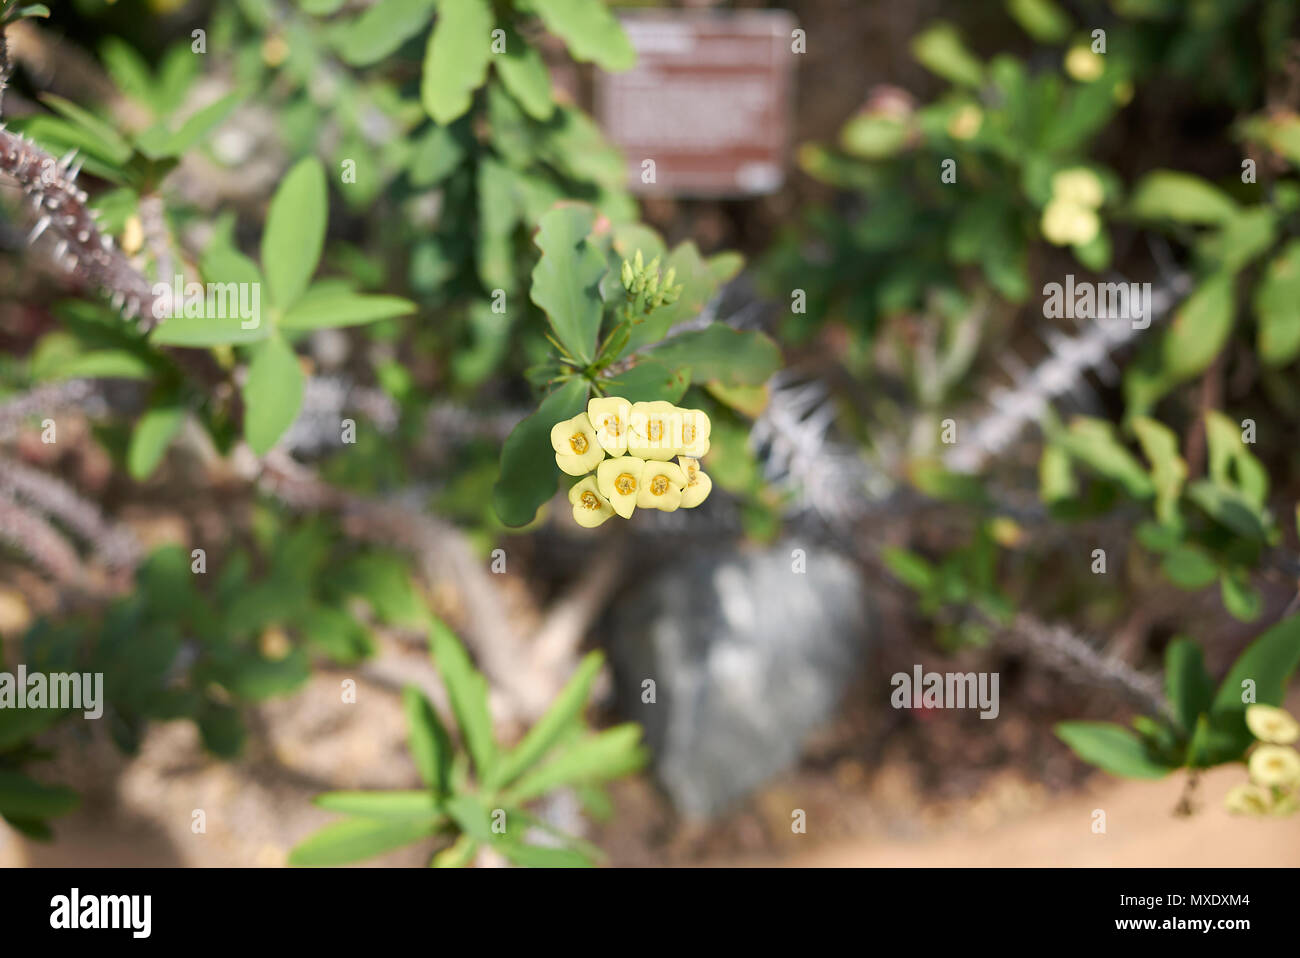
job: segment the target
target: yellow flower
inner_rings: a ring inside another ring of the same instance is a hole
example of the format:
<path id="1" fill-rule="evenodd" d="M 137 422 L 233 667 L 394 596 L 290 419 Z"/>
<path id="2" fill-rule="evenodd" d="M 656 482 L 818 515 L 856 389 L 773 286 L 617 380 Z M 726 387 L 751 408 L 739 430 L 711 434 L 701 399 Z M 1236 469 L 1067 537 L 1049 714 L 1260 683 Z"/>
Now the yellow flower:
<path id="1" fill-rule="evenodd" d="M 679 415 L 674 424 L 675 455 L 698 459 L 707 454 L 710 446 L 709 442 L 711 423 L 708 417 L 703 411 L 694 409 L 675 409 Z"/>
<path id="2" fill-rule="evenodd" d="M 1095 209 L 1101 205 L 1104 199 L 1104 190 L 1101 180 L 1088 168 L 1073 168 L 1057 172 L 1052 179 L 1052 189 L 1053 199 L 1066 201 L 1082 207 Z"/>
<path id="3" fill-rule="evenodd" d="M 1235 787 L 1229 791 L 1225 799 L 1225 806 L 1231 812 L 1237 814 L 1252 814 L 1259 815 L 1266 814 L 1270 809 L 1272 802 L 1271 795 L 1268 790 L 1254 784 L 1244 784 Z"/>
<path id="4" fill-rule="evenodd" d="M 633 403 L 629 416 L 628 454 L 642 459 L 665 461 L 672 459 L 677 453 L 675 437 L 680 434 L 681 426 L 680 410 L 666 401 Z"/>
<path id="5" fill-rule="evenodd" d="M 573 517 L 578 524 L 586 528 L 593 528 L 600 525 L 614 514 L 614 510 L 607 499 L 599 493 L 596 479 L 591 476 L 587 476 L 569 490 L 569 500 L 573 507 Z"/>
<path id="6" fill-rule="evenodd" d="M 559 422 L 551 430 L 551 442 L 556 454 L 555 459 L 559 468 L 567 474 L 575 476 L 587 475 L 604 457 L 604 452 L 597 440 L 586 413 L 580 413 L 571 419 Z"/>
<path id="7" fill-rule="evenodd" d="M 1300 781 L 1300 754 L 1292 748 L 1275 745 L 1260 745 L 1255 748 L 1248 761 L 1248 767 L 1251 779 L 1259 785 L 1268 786 L 1287 787 Z"/>
<path id="8" fill-rule="evenodd" d="M 977 134 L 982 125 L 983 115 L 981 108 L 971 104 L 966 104 L 956 111 L 950 118 L 946 129 L 950 136 L 958 140 L 970 140 Z"/>
<path id="9" fill-rule="evenodd" d="M 643 508 L 653 508 L 668 512 L 675 511 L 682 504 L 683 492 L 687 479 L 681 467 L 671 462 L 650 461 L 646 463 L 642 476 L 636 504 Z"/>
<path id="10" fill-rule="evenodd" d="M 1044 236 L 1051 243 L 1061 246 L 1074 244 L 1083 245 L 1095 238 L 1100 229 L 1100 221 L 1095 211 L 1066 200 L 1054 199 L 1045 207 L 1040 225 Z"/>
<path id="11" fill-rule="evenodd" d="M 619 457 L 601 462 L 597 468 L 596 479 L 599 493 L 607 499 L 615 512 L 625 519 L 631 516 L 637 504 L 638 493 L 643 473 L 647 465 L 644 460 L 632 457 Z"/>
<path id="12" fill-rule="evenodd" d="M 693 508 L 701 504 L 708 496 L 711 491 L 712 485 L 710 477 L 700 470 L 698 459 L 681 456 L 678 461 L 686 477 L 686 485 L 682 493 L 681 508 Z"/>
<path id="13" fill-rule="evenodd" d="M 628 400 L 618 397 L 593 398 L 589 401 L 587 413 L 590 422 L 595 430 L 597 440 L 602 448 L 611 456 L 621 456 L 627 454 L 629 421 L 632 405 Z"/>
<path id="14" fill-rule="evenodd" d="M 1255 738 L 1263 742 L 1279 745 L 1294 744 L 1300 736 L 1300 724 L 1288 713 L 1283 709 L 1261 704 L 1252 704 L 1247 707 L 1245 714 L 1245 721 Z"/>
<path id="15" fill-rule="evenodd" d="M 1077 46 L 1068 51 L 1065 58 L 1064 65 L 1066 73 L 1078 82 L 1091 82 L 1101 77 L 1105 67 L 1103 58 L 1086 46 Z"/>

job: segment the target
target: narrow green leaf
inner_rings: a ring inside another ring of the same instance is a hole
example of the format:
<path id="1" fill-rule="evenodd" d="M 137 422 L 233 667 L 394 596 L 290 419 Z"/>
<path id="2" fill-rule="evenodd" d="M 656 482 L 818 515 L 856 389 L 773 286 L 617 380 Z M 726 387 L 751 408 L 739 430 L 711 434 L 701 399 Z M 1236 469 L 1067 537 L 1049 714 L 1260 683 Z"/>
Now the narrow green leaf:
<path id="1" fill-rule="evenodd" d="M 1211 707 L 1212 723 L 1224 740 L 1224 750 L 1231 758 L 1239 754 L 1254 740 L 1244 720 L 1246 706 L 1252 702 L 1282 707 L 1287 683 L 1300 661 L 1300 615 L 1293 615 L 1267 630 L 1253 641 L 1236 660 L 1218 688 Z"/>
<path id="2" fill-rule="evenodd" d="M 319 261 L 325 237 L 327 214 L 327 197 L 325 173 L 320 161 L 313 157 L 303 159 L 290 170 L 272 198 L 261 243 L 261 255 L 272 304 L 283 310 L 291 306 L 305 291 Z"/>
<path id="3" fill-rule="evenodd" d="M 605 781 L 633 773 L 643 767 L 648 755 L 640 743 L 641 728 L 633 723 L 627 723 L 575 741 L 550 760 L 525 774 L 508 792 L 512 802 L 524 802 L 564 785 Z"/>
<path id="4" fill-rule="evenodd" d="M 492 787 L 510 785 L 518 776 L 537 762 L 571 729 L 578 723 L 590 695 L 591 688 L 604 662 L 603 656 L 597 651 L 585 656 L 578 668 L 543 716 L 532 727 L 520 742 L 504 756 L 493 778 Z"/>
<path id="5" fill-rule="evenodd" d="M 497 760 L 497 751 L 488 704 L 488 687 L 484 676 L 475 669 L 461 643 L 444 624 L 435 620 L 430 627 L 430 644 L 432 657 L 446 688 L 462 739 L 474 763 L 480 781 L 490 780 Z"/>
<path id="6" fill-rule="evenodd" d="M 1220 272 L 1203 281 L 1179 307 L 1169 328 L 1162 339 L 1162 368 L 1165 375 L 1179 383 L 1202 373 L 1220 352 L 1232 328 L 1235 310 L 1232 273 Z"/>
<path id="7" fill-rule="evenodd" d="M 415 312 L 416 306 L 413 302 L 396 296 L 350 293 L 342 293 L 330 287 L 317 292 L 310 288 L 285 312 L 278 325 L 285 329 L 314 329 L 360 325 Z"/>
<path id="8" fill-rule="evenodd" d="M 345 820 L 324 827 L 294 847 L 289 856 L 289 865 L 302 867 L 342 865 L 376 856 L 433 835 L 439 826 L 435 823 L 419 821 L 390 821 L 358 818 Z"/>
<path id="9" fill-rule="evenodd" d="M 437 799 L 431 792 L 423 790 L 394 790 L 390 791 L 341 791 L 322 793 L 314 798 L 312 803 L 321 808 L 361 818 L 392 820 L 414 820 L 431 823 L 442 816 L 442 810 Z"/>
<path id="10" fill-rule="evenodd" d="M 1055 732 L 1082 760 L 1120 777 L 1144 779 L 1159 779 L 1173 770 L 1151 758 L 1141 740 L 1127 729 L 1111 723 L 1095 722 L 1065 722 L 1055 725 Z"/>
<path id="11" fill-rule="evenodd" d="M 135 480 L 142 480 L 151 475 L 162 459 L 171 442 L 183 425 L 186 413 L 185 407 L 178 404 L 154 406 L 146 411 L 137 422 L 132 433 L 127 455 L 128 472 Z"/>
<path id="12" fill-rule="evenodd" d="M 491 843 L 498 837 L 493 831 L 490 811 L 471 794 L 457 794 L 445 800 L 444 807 L 448 815 L 465 835 L 477 842 L 486 844 Z"/>
<path id="13" fill-rule="evenodd" d="M 1209 710 L 1214 696 L 1213 683 L 1204 666 L 1202 652 L 1199 645 L 1190 639 L 1176 639 L 1166 648 L 1165 663 L 1165 681 L 1166 695 L 1184 731 L 1190 733 L 1196 728 L 1198 716 Z"/>
<path id="14" fill-rule="evenodd" d="M 916 60 L 932 72 L 959 86 L 976 87 L 983 82 L 984 68 L 978 59 L 967 49 L 955 27 L 947 22 L 938 22 L 914 37 L 911 43 L 911 50 Z"/>
<path id="15" fill-rule="evenodd" d="M 579 852 L 571 849 L 541 846 L 510 842 L 500 842 L 493 846 L 514 864 L 521 867 L 542 868 L 580 868 L 593 866 L 591 860 Z"/>
<path id="16" fill-rule="evenodd" d="M 244 434 L 255 455 L 263 455 L 272 448 L 297 417 L 304 393 L 304 376 L 295 353 L 285 340 L 277 336 L 266 340 L 255 347 L 242 390 L 245 409 Z"/>
<path id="17" fill-rule="evenodd" d="M 409 747 L 422 780 L 439 795 L 446 795 L 450 792 L 453 750 L 450 738 L 435 710 L 425 695 L 412 685 L 403 688 L 403 706 L 408 727 Z"/>

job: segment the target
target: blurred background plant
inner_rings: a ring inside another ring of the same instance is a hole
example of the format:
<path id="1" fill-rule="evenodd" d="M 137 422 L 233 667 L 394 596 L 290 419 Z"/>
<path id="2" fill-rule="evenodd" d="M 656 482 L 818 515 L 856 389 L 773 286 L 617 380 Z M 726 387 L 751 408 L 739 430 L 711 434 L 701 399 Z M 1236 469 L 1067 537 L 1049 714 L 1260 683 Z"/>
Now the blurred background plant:
<path id="1" fill-rule="evenodd" d="M 129 753 L 149 736 L 147 723 L 188 719 L 215 756 L 249 758 L 248 722 L 272 699 L 344 670 L 380 677 L 432 635 L 436 680 L 402 694 L 420 789 L 368 795 L 323 780 L 319 805 L 353 817 L 305 840 L 293 834 L 301 864 L 363 859 L 413 841 L 438 862 L 591 862 L 599 857 L 579 824 L 554 825 L 571 797 L 591 814 L 611 808 L 583 772 L 519 796 L 499 768 L 544 739 L 554 763 L 631 717 L 644 724 L 656 779 L 677 809 L 736 807 L 837 714 L 871 731 L 841 734 L 823 766 L 875 767 L 899 743 L 931 787 L 972 791 L 996 764 L 1049 765 L 1052 788 L 1076 783 L 1051 729 L 1084 761 L 1122 776 L 1245 761 L 1251 741 L 1239 679 L 1254 680 L 1259 704 L 1281 706 L 1297 659 L 1296 354 L 1300 353 L 1300 16 L 1295 0 L 987 0 L 832 12 L 815 2 L 788 4 L 809 32 L 796 117 L 798 174 L 773 196 L 733 201 L 631 196 L 625 162 L 584 109 L 596 71 L 628 69 L 636 53 L 600 0 L 76 0 L 51 16 L 10 3 L 0 283 L 0 539 L 9 618 L 3 662 L 101 671 L 108 677 L 106 728 Z M 713 421 L 710 472 L 719 490 L 692 515 L 647 516 L 627 529 L 582 535 L 549 506 L 561 484 L 550 462 L 549 426 L 584 409 L 589 395 L 618 395 L 703 408 Z M 880 673 L 925 659 L 998 672 L 1033 732 L 959 773 L 934 721 L 885 714 Z M 32 838 L 50 835 L 49 819 L 73 813 L 76 795 L 38 771 L 66 716 L 0 713 L 0 815 Z M 1047 310 L 1048 283 L 1151 284 L 1149 327 Z M 256 285 L 261 317 L 156 320 L 173 295 L 156 291 L 182 281 Z M 654 307 L 630 298 L 622 266 L 655 261 L 680 295 Z M 632 773 L 644 757 L 630 731 L 596 779 Z M 810 668 L 806 711 L 779 698 L 794 663 Z M 805 606 L 779 573 L 810 562 Z M 531 831 L 504 837 L 490 829 L 496 807 Z M 570 835 L 560 850 L 539 851 L 538 832 Z M 609 652 L 612 668 L 581 656 L 586 643 Z M 638 688 L 653 673 L 662 704 Z"/>

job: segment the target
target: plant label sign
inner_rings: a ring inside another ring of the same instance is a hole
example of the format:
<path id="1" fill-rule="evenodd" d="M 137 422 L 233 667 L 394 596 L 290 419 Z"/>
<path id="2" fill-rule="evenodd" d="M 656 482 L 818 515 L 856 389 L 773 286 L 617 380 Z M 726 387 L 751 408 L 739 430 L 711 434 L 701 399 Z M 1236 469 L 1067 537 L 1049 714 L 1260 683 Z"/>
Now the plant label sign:
<path id="1" fill-rule="evenodd" d="M 638 55 L 635 67 L 623 73 L 597 72 L 595 91 L 596 114 L 605 132 L 627 157 L 629 185 L 636 193 L 687 196 L 740 197 L 770 193 L 780 188 L 785 177 L 790 127 L 794 50 L 802 42 L 792 15 L 784 11 L 627 14 L 620 20 Z"/>

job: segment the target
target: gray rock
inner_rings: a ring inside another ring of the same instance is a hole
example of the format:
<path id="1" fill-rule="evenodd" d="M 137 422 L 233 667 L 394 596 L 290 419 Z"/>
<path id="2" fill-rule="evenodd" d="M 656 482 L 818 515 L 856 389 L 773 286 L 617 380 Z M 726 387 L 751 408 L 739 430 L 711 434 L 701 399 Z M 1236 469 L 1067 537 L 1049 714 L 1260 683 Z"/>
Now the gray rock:
<path id="1" fill-rule="evenodd" d="M 871 636 L 869 607 L 857 567 L 837 554 L 809 543 L 788 542 L 765 551 L 698 555 L 650 573 L 639 587 L 624 595 L 610 617 L 611 655 L 621 706 L 630 718 L 642 723 L 655 758 L 655 773 L 677 808 L 691 818 L 711 818 L 796 760 L 807 734 L 830 717 L 846 684 L 852 680 Z M 806 550 L 806 573 L 793 572 L 795 548 Z M 654 679 L 655 702 L 643 702 L 645 679 Z"/>

